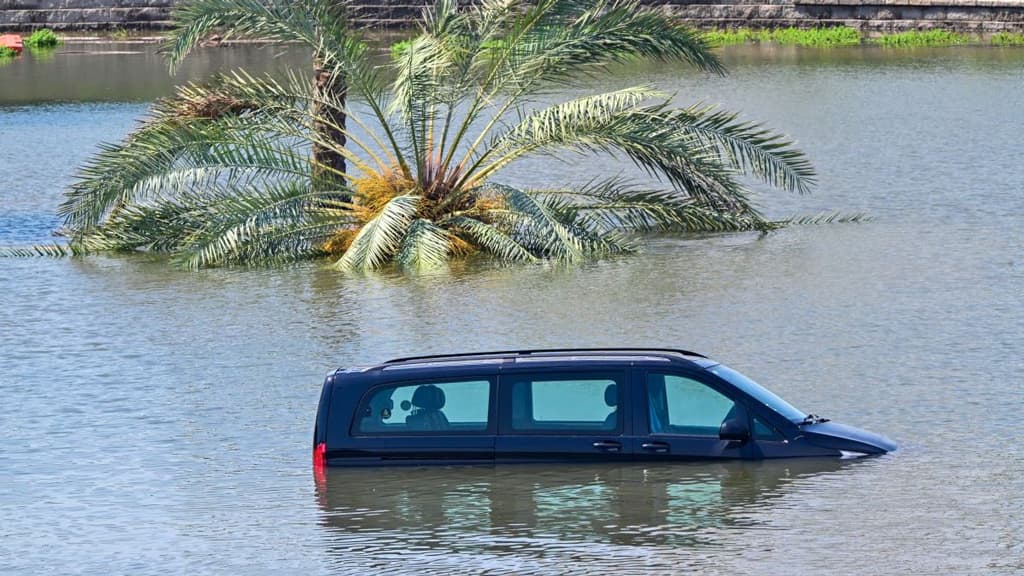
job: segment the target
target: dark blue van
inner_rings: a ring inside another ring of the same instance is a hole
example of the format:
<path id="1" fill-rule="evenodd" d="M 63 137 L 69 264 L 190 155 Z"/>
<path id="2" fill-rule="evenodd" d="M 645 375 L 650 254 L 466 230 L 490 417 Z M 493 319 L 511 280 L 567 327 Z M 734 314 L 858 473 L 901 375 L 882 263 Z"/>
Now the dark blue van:
<path id="1" fill-rule="evenodd" d="M 511 351 L 404 358 L 369 367 L 342 369 L 328 376 L 323 386 L 314 431 L 314 466 L 336 466 L 597 461 L 662 461 L 708 459 L 752 459 L 798 457 L 847 457 L 885 453 L 897 447 L 888 438 L 802 412 L 740 373 L 699 354 L 683 350 L 619 348 Z"/>

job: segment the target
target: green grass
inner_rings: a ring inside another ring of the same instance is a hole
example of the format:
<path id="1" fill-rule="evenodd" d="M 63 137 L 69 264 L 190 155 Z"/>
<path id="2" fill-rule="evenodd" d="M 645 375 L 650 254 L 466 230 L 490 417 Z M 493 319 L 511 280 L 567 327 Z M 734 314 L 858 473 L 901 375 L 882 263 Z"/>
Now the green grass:
<path id="1" fill-rule="evenodd" d="M 995 46 L 1024 46 L 1024 33 L 1019 33 L 1001 32 L 992 35 L 990 39 L 990 43 Z"/>
<path id="2" fill-rule="evenodd" d="M 122 27 L 118 27 L 111 30 L 107 33 L 109 38 L 116 40 L 126 40 L 132 38 L 132 31 Z"/>
<path id="3" fill-rule="evenodd" d="M 0 59 L 6 59 L 15 57 L 19 54 L 14 49 L 4 46 L 0 46 Z"/>
<path id="4" fill-rule="evenodd" d="M 886 35 L 873 39 L 872 42 L 889 47 L 915 47 L 938 46 L 950 46 L 979 43 L 977 38 L 967 35 L 945 30 L 929 30 L 927 31 L 910 31 Z"/>
<path id="5" fill-rule="evenodd" d="M 41 29 L 32 33 L 28 38 L 24 40 L 24 45 L 31 48 L 44 48 L 55 47 L 61 44 L 61 41 L 55 33 L 49 29 Z"/>
<path id="6" fill-rule="evenodd" d="M 752 42 L 819 47 L 854 46 L 861 44 L 861 37 L 855 28 L 841 26 L 821 28 L 791 28 L 756 30 L 745 28 L 718 30 L 712 30 L 704 33 L 704 39 L 714 46 L 732 45 Z"/>
<path id="7" fill-rule="evenodd" d="M 398 60 L 403 52 L 411 46 L 411 40 L 406 39 L 395 43 L 390 46 L 391 55 L 394 60 Z"/>
<path id="8" fill-rule="evenodd" d="M 867 42 L 887 47 L 933 47 L 983 44 L 982 40 L 977 36 L 943 30 L 911 31 L 884 35 L 876 38 L 865 39 L 855 28 L 840 26 L 836 27 L 802 29 L 792 28 L 756 30 L 748 28 L 720 29 L 710 30 L 703 33 L 704 39 L 713 46 L 723 46 L 750 43 L 770 43 L 816 47 L 855 46 Z M 991 35 L 988 43 L 994 46 L 1024 46 L 1024 33 L 1008 32 L 1002 32 Z"/>
<path id="9" fill-rule="evenodd" d="M 740 44 L 757 41 L 757 32 L 747 28 L 737 28 L 735 29 L 715 29 L 704 32 L 703 36 L 706 42 L 713 46 L 720 46 Z"/>
<path id="10" fill-rule="evenodd" d="M 393 59 L 399 59 L 404 51 L 410 47 L 412 43 L 412 41 L 408 39 L 394 43 L 390 47 L 391 54 Z M 496 41 L 486 41 L 482 43 L 482 47 L 492 49 L 497 47 L 501 44 Z"/>
<path id="11" fill-rule="evenodd" d="M 749 28 L 714 29 L 703 32 L 703 37 L 711 46 L 724 46 L 751 43 L 771 43 L 815 47 L 855 46 L 868 42 L 888 47 L 921 47 L 952 46 L 983 43 L 978 37 L 944 30 L 912 31 L 884 35 L 876 38 L 866 39 L 854 28 L 843 26 L 818 28 L 791 28 L 754 30 Z M 988 43 L 994 46 L 1024 46 L 1024 33 L 1001 32 L 992 35 Z M 406 40 L 393 44 L 391 50 L 393 57 L 397 57 L 410 45 L 410 41 Z"/>
<path id="12" fill-rule="evenodd" d="M 840 27 L 816 28 L 807 29 L 789 28 L 762 31 L 759 35 L 766 36 L 767 41 L 783 44 L 818 47 L 855 46 L 861 44 L 861 37 L 858 31 L 852 27 L 838 26 Z"/>

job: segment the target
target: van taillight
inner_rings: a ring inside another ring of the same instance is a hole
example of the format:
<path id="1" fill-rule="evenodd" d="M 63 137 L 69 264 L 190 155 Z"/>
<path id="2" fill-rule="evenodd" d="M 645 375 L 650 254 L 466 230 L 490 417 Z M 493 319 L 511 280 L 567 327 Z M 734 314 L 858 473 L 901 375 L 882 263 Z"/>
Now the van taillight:
<path id="1" fill-rule="evenodd" d="M 326 466 L 326 454 L 327 448 L 325 442 L 321 442 L 314 447 L 313 456 L 313 466 L 315 470 L 323 470 Z"/>

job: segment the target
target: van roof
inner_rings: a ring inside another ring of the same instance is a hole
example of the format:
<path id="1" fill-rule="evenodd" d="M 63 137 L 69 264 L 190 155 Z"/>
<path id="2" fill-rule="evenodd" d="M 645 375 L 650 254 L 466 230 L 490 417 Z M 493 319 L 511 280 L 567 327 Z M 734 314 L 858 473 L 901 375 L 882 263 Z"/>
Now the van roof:
<path id="1" fill-rule="evenodd" d="M 667 348 L 608 347 L 601 348 L 527 349 L 416 356 L 391 359 L 381 364 L 350 369 L 349 372 L 365 372 L 403 368 L 416 368 L 477 365 L 512 362 L 517 363 L 547 363 L 601 361 L 607 362 L 618 361 L 632 362 L 645 361 L 678 363 L 705 367 L 717 364 L 703 355 L 692 351 Z"/>

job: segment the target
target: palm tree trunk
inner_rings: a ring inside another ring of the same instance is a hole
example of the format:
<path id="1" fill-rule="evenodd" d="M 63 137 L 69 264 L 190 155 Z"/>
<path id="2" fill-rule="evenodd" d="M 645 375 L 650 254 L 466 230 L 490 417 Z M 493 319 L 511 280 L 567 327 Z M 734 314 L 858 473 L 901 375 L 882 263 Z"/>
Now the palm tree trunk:
<path id="1" fill-rule="evenodd" d="M 333 72 L 324 65 L 323 59 L 317 55 L 314 59 L 314 99 L 313 106 L 314 124 L 313 129 L 319 141 L 332 143 L 337 149 L 347 144 L 343 130 L 346 124 L 346 115 L 341 107 L 345 105 L 347 94 L 347 85 L 342 74 Z M 335 150 L 320 143 L 313 143 L 313 186 L 320 190 L 340 189 L 346 183 L 340 174 L 346 171 L 346 163 L 344 157 Z M 325 102 L 333 102 L 330 107 Z"/>

